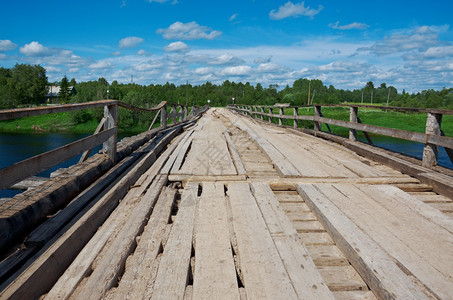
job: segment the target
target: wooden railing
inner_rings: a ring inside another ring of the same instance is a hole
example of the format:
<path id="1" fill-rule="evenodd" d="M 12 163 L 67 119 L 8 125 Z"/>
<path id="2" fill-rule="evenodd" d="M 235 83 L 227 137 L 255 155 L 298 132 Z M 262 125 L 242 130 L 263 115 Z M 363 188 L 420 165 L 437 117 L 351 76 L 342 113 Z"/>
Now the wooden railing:
<path id="1" fill-rule="evenodd" d="M 313 132 L 320 132 L 324 123 L 331 134 L 332 132 L 329 125 L 344 127 L 349 129 L 349 140 L 353 141 L 357 141 L 357 131 L 362 131 L 370 144 L 372 142 L 369 133 L 407 140 L 424 144 L 422 165 L 426 167 L 431 167 L 437 164 L 438 152 L 438 146 L 444 147 L 451 161 L 453 162 L 453 138 L 445 136 L 441 128 L 442 115 L 453 115 L 453 110 L 428 109 L 408 108 L 380 106 L 360 105 L 338 105 L 314 105 L 313 115 L 299 115 L 299 109 L 313 107 L 311 106 L 267 106 L 245 105 L 228 105 L 231 110 L 270 122 L 274 122 L 284 127 L 284 119 L 288 126 L 288 120 L 293 120 L 293 128 L 304 127 L 310 129 L 304 123 L 299 125 L 299 121 L 313 121 Z M 363 124 L 358 116 L 359 108 L 369 108 L 385 110 L 390 110 L 402 112 L 425 113 L 427 114 L 425 133 L 397 129 L 367 124 Z M 325 118 L 322 112 L 322 107 L 349 107 L 350 112 L 349 117 L 349 121 Z M 292 115 L 285 115 L 285 109 L 294 111 Z"/>
<path id="2" fill-rule="evenodd" d="M 103 143 L 103 152 L 107 154 L 112 163 L 116 164 L 117 144 L 118 116 L 118 107 L 139 111 L 157 112 L 148 130 L 152 129 L 159 115 L 161 128 L 166 128 L 169 118 L 173 124 L 185 121 L 192 116 L 196 116 L 207 108 L 192 107 L 191 109 L 187 106 L 164 101 L 155 107 L 147 109 L 137 107 L 115 100 L 100 100 L 91 102 L 73 104 L 4 110 L 0 110 L 0 121 L 14 119 L 31 116 L 63 112 L 96 108 L 104 107 L 104 116 L 100 122 L 94 134 L 90 136 L 47 152 L 19 162 L 7 167 L 0 169 L 0 190 L 8 187 L 24 179 L 37 174 L 48 169 L 77 155 L 82 154 L 80 161 L 86 160 L 92 148 Z M 170 108 L 170 112 L 166 111 Z"/>

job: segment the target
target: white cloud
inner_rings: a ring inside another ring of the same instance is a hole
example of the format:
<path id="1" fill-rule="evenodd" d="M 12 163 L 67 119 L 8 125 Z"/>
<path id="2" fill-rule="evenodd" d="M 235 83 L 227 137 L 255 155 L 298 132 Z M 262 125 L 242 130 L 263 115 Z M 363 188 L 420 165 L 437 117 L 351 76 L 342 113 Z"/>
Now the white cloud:
<path id="1" fill-rule="evenodd" d="M 120 49 L 133 48 L 137 47 L 138 45 L 144 41 L 144 39 L 139 37 L 127 37 L 122 39 L 121 39 L 119 43 L 119 47 Z"/>
<path id="2" fill-rule="evenodd" d="M 97 69 L 97 70 L 101 69 L 105 69 L 113 67 L 111 63 L 105 60 L 101 60 L 101 61 L 96 62 L 89 65 L 88 67 L 91 69 Z"/>
<path id="3" fill-rule="evenodd" d="M 174 42 L 164 47 L 164 51 L 169 52 L 174 52 L 185 53 L 190 51 L 190 49 L 188 45 L 183 42 L 179 41 L 178 42 Z"/>
<path id="4" fill-rule="evenodd" d="M 453 47 L 451 44 L 450 46 L 446 46 L 432 47 L 428 48 L 423 54 L 424 57 L 427 58 L 438 58 L 453 57 Z"/>
<path id="5" fill-rule="evenodd" d="M 113 56 L 117 56 L 121 55 L 121 52 L 119 51 L 114 51 L 116 52 L 112 52 L 111 55 Z"/>
<path id="6" fill-rule="evenodd" d="M 155 59 L 157 60 L 151 60 L 144 63 L 141 63 L 135 66 L 134 69 L 138 71 L 142 72 L 159 69 L 163 68 L 165 65 L 163 61 L 159 59 Z"/>
<path id="7" fill-rule="evenodd" d="M 231 22 L 237 19 L 238 14 L 236 13 L 232 15 L 229 19 L 230 23 Z"/>
<path id="8" fill-rule="evenodd" d="M 253 62 L 256 64 L 263 64 L 271 62 L 272 57 L 270 54 L 269 56 L 263 57 L 259 57 L 255 58 Z"/>
<path id="9" fill-rule="evenodd" d="M 7 51 L 15 49 L 17 46 L 16 44 L 9 40 L 0 40 L 0 51 Z"/>
<path id="10" fill-rule="evenodd" d="M 45 71 L 55 73 L 59 73 L 63 70 L 61 68 L 50 66 L 48 66 L 44 68 L 47 70 Z"/>
<path id="11" fill-rule="evenodd" d="M 148 55 L 147 51 L 143 50 L 145 49 L 141 49 L 139 50 L 138 50 L 136 54 L 140 56 L 144 56 Z"/>
<path id="12" fill-rule="evenodd" d="M 208 61 L 207 60 L 207 64 L 214 65 L 231 65 L 244 63 L 244 60 L 236 56 L 234 56 L 230 54 L 223 54 L 219 56 Z"/>
<path id="13" fill-rule="evenodd" d="M 304 1 L 294 4 L 290 0 L 288 2 L 278 8 L 278 10 L 272 10 L 269 14 L 270 19 L 279 20 L 291 17 L 297 17 L 303 15 L 312 18 L 324 8 L 322 6 L 318 6 L 318 9 L 310 9 L 310 6 L 305 7 Z"/>
<path id="14" fill-rule="evenodd" d="M 252 69 L 250 66 L 245 65 L 241 65 L 241 66 L 228 67 L 222 70 L 221 73 L 223 75 L 227 75 L 240 76 L 249 75 Z"/>
<path id="15" fill-rule="evenodd" d="M 22 47 L 20 48 L 20 52 L 25 55 L 28 56 L 38 57 L 47 56 L 51 55 L 53 51 L 49 48 L 45 47 L 38 42 L 34 41 L 32 43 L 26 44 Z"/>
<path id="16" fill-rule="evenodd" d="M 360 48 L 357 51 L 362 51 L 369 52 L 376 55 L 385 55 L 413 51 L 425 51 L 429 48 L 439 46 L 440 42 L 438 38 L 438 33 L 439 27 L 431 26 L 422 26 L 412 30 L 409 32 L 396 33 L 385 37 L 370 47 Z"/>
<path id="17" fill-rule="evenodd" d="M 189 40 L 206 39 L 211 40 L 221 35 L 222 33 L 221 31 L 213 30 L 205 26 L 201 26 L 196 23 L 195 21 L 188 23 L 175 22 L 166 29 L 158 29 L 156 32 L 163 35 L 164 38 L 168 40 L 173 40 L 177 39 L 182 40 Z"/>
<path id="18" fill-rule="evenodd" d="M 335 61 L 337 62 L 332 62 L 328 64 L 319 66 L 318 70 L 326 72 L 356 72 L 360 69 L 367 67 L 368 67 L 368 65 L 363 63 L 359 63 L 351 61 Z"/>
<path id="19" fill-rule="evenodd" d="M 355 29 L 362 30 L 366 29 L 370 26 L 368 24 L 362 23 L 354 22 L 350 24 L 344 25 L 339 26 L 339 21 L 337 21 L 337 22 L 329 24 L 329 27 L 334 28 L 332 29 L 347 30 Z"/>
<path id="20" fill-rule="evenodd" d="M 194 74 L 201 75 L 205 75 L 213 73 L 215 70 L 214 68 L 210 67 L 199 67 L 201 68 L 196 68 L 193 72 Z"/>
<path id="21" fill-rule="evenodd" d="M 259 72 L 268 73 L 272 73 L 279 72 L 283 71 L 283 68 L 280 66 L 274 63 L 263 63 L 258 66 L 258 70 Z"/>

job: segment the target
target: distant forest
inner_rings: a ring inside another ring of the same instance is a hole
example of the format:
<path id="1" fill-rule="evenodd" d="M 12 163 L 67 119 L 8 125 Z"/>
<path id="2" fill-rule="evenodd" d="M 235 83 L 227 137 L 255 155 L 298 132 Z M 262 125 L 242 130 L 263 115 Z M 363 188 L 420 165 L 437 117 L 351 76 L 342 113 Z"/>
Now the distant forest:
<path id="1" fill-rule="evenodd" d="M 83 102 L 109 98 L 119 100 L 140 107 L 151 107 L 164 100 L 176 103 L 203 106 L 210 100 L 210 106 L 225 106 L 232 103 L 243 104 L 272 105 L 276 103 L 288 103 L 292 105 L 322 104 L 349 103 L 376 103 L 393 106 L 420 107 L 453 109 L 453 88 L 438 90 L 426 90 L 410 94 L 383 83 L 376 85 L 370 80 L 362 89 L 349 90 L 337 89 L 332 85 L 326 86 L 320 79 L 297 79 L 292 86 L 280 87 L 276 85 L 271 85 L 264 87 L 260 84 L 253 85 L 249 83 L 237 83 L 226 80 L 220 85 L 207 82 L 201 85 L 194 85 L 188 84 L 176 85 L 172 83 L 141 85 L 133 83 L 123 84 L 113 81 L 110 85 L 103 77 L 95 81 L 81 82 L 77 83 L 75 79 L 69 80 L 65 75 L 60 82 L 48 83 L 45 69 L 39 65 L 16 64 L 12 69 L 0 67 L 0 108 L 11 108 L 43 104 L 49 85 L 60 85 L 60 103 L 66 103 Z M 69 87 L 73 85 L 74 89 L 70 92 Z"/>

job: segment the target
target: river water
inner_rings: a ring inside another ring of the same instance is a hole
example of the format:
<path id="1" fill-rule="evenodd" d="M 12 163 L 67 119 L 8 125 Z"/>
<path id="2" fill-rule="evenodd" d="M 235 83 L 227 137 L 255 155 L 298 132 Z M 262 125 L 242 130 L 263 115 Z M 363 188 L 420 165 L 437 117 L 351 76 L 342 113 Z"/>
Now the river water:
<path id="1" fill-rule="evenodd" d="M 0 168 L 6 167 L 18 162 L 37 155 L 60 147 L 90 135 L 89 133 L 84 134 L 78 133 L 50 133 L 46 132 L 42 133 L 22 133 L 0 132 Z M 77 163 L 82 155 L 78 155 L 37 175 L 37 176 L 50 177 L 50 174 L 60 168 L 65 168 Z M 0 198 L 7 197 L 11 197 L 21 191 L 4 190 L 0 192 Z M 102 145 L 98 145 L 91 153 L 92 155 L 100 151 Z M 130 136 L 132 134 L 118 133 L 118 140 L 126 136 Z"/>
<path id="2" fill-rule="evenodd" d="M 62 133 L 14 133 L 0 132 L 0 169 L 20 161 L 75 141 L 89 135 L 90 134 Z M 423 145 L 418 143 L 397 139 L 379 136 L 373 136 L 372 139 L 375 145 L 394 151 L 403 153 L 421 159 L 423 150 Z M 38 175 L 38 176 L 49 177 L 51 173 L 60 168 L 68 167 L 78 162 L 80 156 L 77 156 Z M 453 165 L 443 148 L 439 146 L 439 156 L 438 163 L 443 166 L 453 169 Z M 4 190 L 0 192 L 0 198 L 7 197 L 11 197 L 19 191 Z M 132 134 L 119 133 L 117 138 L 119 139 Z M 91 153 L 97 153 L 101 146 L 97 146 Z"/>

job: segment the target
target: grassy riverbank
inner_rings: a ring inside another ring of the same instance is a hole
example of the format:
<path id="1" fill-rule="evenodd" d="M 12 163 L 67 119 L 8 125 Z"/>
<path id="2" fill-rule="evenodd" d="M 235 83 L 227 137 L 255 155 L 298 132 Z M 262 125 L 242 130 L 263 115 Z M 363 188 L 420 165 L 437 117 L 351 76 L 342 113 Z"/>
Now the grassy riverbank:
<path id="1" fill-rule="evenodd" d="M 59 113 L 44 115 L 27 117 L 18 119 L 4 121 L 0 121 L 0 131 L 7 132 L 63 132 L 86 133 L 91 133 L 95 131 L 99 123 L 96 119 L 91 119 L 84 123 L 76 124 L 73 119 L 73 112 L 62 112 L 64 113 Z M 119 132 L 126 132 L 137 133 L 142 132 L 148 129 L 147 125 L 141 126 L 131 126 L 123 127 L 120 122 L 119 127 Z"/>

